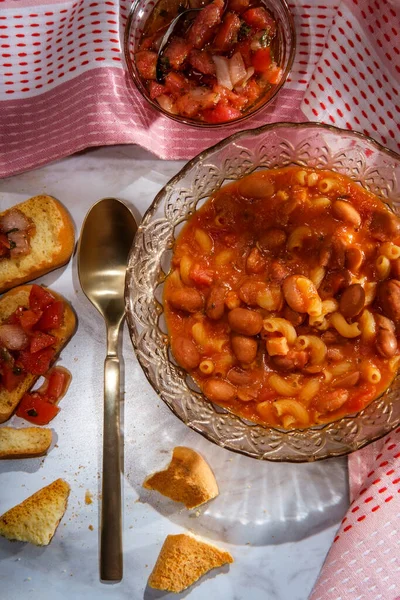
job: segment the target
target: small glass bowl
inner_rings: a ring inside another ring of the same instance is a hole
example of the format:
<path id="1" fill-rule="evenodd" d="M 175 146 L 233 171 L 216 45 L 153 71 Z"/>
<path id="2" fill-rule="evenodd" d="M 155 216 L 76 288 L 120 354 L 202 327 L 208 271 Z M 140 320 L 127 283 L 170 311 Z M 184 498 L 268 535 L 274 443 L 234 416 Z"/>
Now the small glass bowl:
<path id="1" fill-rule="evenodd" d="M 252 116 L 270 104 L 285 82 L 290 72 L 295 55 L 296 39 L 293 17 L 285 0 L 262 0 L 263 4 L 271 13 L 277 23 L 277 46 L 279 50 L 279 56 L 274 57 L 282 72 L 282 77 L 278 84 L 272 86 L 249 111 L 236 119 L 220 123 L 207 123 L 197 120 L 170 113 L 162 108 L 156 101 L 151 99 L 146 88 L 143 83 L 136 67 L 134 57 L 139 45 L 145 24 L 156 3 L 145 0 L 135 0 L 131 7 L 124 34 L 124 52 L 126 67 L 131 78 L 139 91 L 145 99 L 154 109 L 177 122 L 201 128 L 208 128 L 225 127 L 232 124 L 240 123 Z"/>
<path id="2" fill-rule="evenodd" d="M 207 401 L 194 385 L 193 381 L 185 371 L 176 365 L 171 356 L 162 305 L 163 283 L 169 271 L 173 245 L 182 227 L 201 203 L 225 183 L 236 180 L 261 168 L 267 169 L 292 165 L 331 170 L 346 175 L 380 197 L 399 215 L 400 211 L 400 156 L 361 134 L 315 123 L 278 123 L 234 134 L 195 157 L 161 190 L 146 213 L 138 230 L 128 263 L 126 286 L 126 303 L 127 319 L 131 337 L 138 359 L 151 385 L 169 407 L 185 424 L 220 446 L 259 459 L 298 462 L 312 461 L 350 453 L 381 437 L 400 424 L 400 374 L 397 375 L 389 389 L 360 412 L 331 423 L 300 430 L 284 430 L 251 423 Z"/>

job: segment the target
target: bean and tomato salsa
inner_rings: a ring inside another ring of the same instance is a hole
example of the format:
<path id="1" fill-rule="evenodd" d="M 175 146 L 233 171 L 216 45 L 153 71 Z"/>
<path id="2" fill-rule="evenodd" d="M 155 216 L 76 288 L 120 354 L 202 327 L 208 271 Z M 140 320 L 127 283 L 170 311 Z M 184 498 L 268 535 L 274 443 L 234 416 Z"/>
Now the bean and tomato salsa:
<path id="1" fill-rule="evenodd" d="M 345 415 L 357 413 L 387 389 L 396 374 L 400 355 L 398 344 L 400 329 L 400 221 L 379 198 L 346 177 L 333 172 L 296 167 L 288 167 L 256 172 L 221 188 L 190 218 L 175 243 L 172 266 L 164 288 L 164 304 L 172 352 L 175 359 L 196 381 L 207 399 L 246 419 L 286 429 L 301 428 L 333 421 Z"/>
<path id="2" fill-rule="evenodd" d="M 177 11 L 176 4 L 172 9 L 169 0 L 160 0 L 146 22 L 138 50 L 135 55 L 135 63 L 142 82 L 151 98 L 169 113 L 211 124 L 227 122 L 238 118 L 258 104 L 269 90 L 281 82 L 282 70 L 276 61 L 279 54 L 277 43 L 277 22 L 259 0 L 216 0 L 205 4 L 200 1 L 198 5 L 203 10 L 181 17 L 159 61 L 157 56 L 162 38 L 172 20 L 187 7 L 182 4 Z"/>

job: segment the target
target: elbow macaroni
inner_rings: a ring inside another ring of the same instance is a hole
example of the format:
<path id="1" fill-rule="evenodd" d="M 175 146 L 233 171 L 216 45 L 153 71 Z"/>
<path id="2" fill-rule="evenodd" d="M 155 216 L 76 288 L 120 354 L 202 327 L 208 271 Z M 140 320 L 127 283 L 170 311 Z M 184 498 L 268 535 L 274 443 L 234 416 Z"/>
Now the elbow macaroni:
<path id="1" fill-rule="evenodd" d="M 269 333 L 281 333 L 287 340 L 289 345 L 293 345 L 297 337 L 297 332 L 293 325 L 287 320 L 282 318 L 273 317 L 271 318 L 264 319 L 263 325 L 265 330 Z"/>
<path id="2" fill-rule="evenodd" d="M 329 318 L 330 322 L 340 335 L 347 338 L 353 338 L 358 337 L 361 333 L 357 322 L 349 324 L 340 312 L 335 312 Z"/>

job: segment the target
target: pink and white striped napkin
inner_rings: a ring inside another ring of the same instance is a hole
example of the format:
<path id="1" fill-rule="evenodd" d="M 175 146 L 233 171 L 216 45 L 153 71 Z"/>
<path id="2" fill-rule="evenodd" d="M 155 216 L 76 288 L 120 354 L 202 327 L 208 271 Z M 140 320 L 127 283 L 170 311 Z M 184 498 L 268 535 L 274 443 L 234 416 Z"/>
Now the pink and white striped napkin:
<path id="1" fill-rule="evenodd" d="M 91 146 L 126 143 L 137 143 L 165 159 L 185 159 L 241 128 L 233 125 L 216 131 L 203 132 L 171 121 L 149 108 L 126 76 L 121 49 L 124 28 L 130 4 L 130 0 L 0 0 L 0 177 L 12 175 Z M 399 82 L 400 12 L 398 0 L 379 0 L 368 2 L 361 0 L 292 0 L 290 7 L 293 12 L 298 39 L 296 57 L 291 76 L 273 104 L 245 123 L 246 128 L 278 121 L 303 121 L 305 117 L 369 133 L 395 150 L 399 150 Z"/>
<path id="2" fill-rule="evenodd" d="M 392 434 L 349 456 L 350 499 L 352 504 L 343 520 L 329 552 L 319 578 L 309 600 L 400 600 L 400 427 Z"/>

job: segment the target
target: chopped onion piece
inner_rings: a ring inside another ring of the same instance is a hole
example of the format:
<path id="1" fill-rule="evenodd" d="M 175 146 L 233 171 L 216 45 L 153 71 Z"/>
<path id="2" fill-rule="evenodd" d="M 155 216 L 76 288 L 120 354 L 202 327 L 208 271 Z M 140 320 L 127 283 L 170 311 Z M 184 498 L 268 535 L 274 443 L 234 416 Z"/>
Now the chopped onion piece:
<path id="1" fill-rule="evenodd" d="M 229 69 L 231 81 L 233 86 L 235 86 L 243 81 L 246 77 L 247 73 L 243 58 L 240 52 L 236 52 L 229 61 Z"/>
<path id="2" fill-rule="evenodd" d="M 249 79 L 253 76 L 255 71 L 254 67 L 249 67 L 247 70 L 245 78 L 240 83 L 240 85 L 235 86 L 235 90 L 237 91 L 241 91 L 244 87 Z"/>
<path id="3" fill-rule="evenodd" d="M 160 95 L 156 99 L 159 104 L 163 109 L 172 114 L 177 114 L 177 111 L 174 103 L 172 99 L 168 96 L 164 94 Z"/>
<path id="4" fill-rule="evenodd" d="M 227 58 L 219 56 L 213 56 L 212 58 L 214 63 L 216 67 L 216 72 L 218 84 L 225 87 L 230 90 L 232 90 L 233 86 L 230 74 L 229 61 Z"/>

